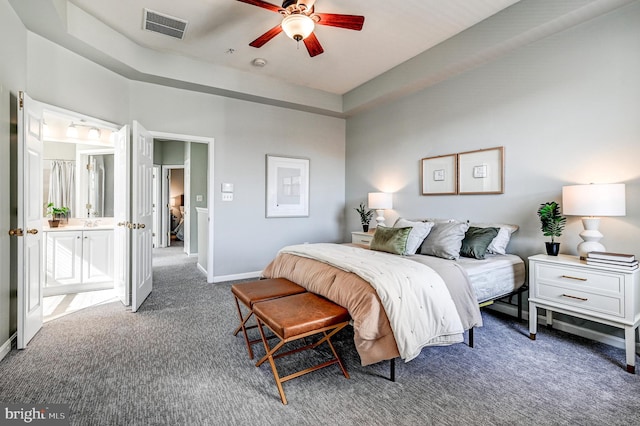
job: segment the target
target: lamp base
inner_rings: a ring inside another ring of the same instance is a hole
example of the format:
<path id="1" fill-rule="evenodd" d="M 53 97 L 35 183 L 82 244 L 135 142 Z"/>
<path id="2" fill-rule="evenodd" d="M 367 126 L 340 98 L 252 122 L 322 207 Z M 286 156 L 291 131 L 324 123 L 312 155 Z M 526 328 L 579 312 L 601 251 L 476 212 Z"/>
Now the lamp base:
<path id="1" fill-rule="evenodd" d="M 584 241 L 579 244 L 577 248 L 580 259 L 586 260 L 588 253 L 594 251 L 606 251 L 605 247 L 599 241 L 604 236 L 598 230 L 600 219 L 595 217 L 583 217 L 582 221 L 584 229 L 579 235 Z"/>
<path id="2" fill-rule="evenodd" d="M 384 209 L 376 209 L 377 218 L 376 216 L 377 227 L 378 226 L 385 226 Z"/>

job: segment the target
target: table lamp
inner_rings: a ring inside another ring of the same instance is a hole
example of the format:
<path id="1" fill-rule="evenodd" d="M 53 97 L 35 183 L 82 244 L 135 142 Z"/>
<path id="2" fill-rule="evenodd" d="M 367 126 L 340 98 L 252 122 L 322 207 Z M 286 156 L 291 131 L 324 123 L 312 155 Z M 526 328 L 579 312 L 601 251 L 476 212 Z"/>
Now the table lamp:
<path id="1" fill-rule="evenodd" d="M 583 240 L 578 246 L 578 253 L 581 259 L 586 259 L 587 254 L 592 251 L 606 251 L 604 245 L 599 242 L 603 235 L 598 229 L 601 216 L 622 216 L 626 215 L 625 194 L 625 184 L 586 184 L 565 186 L 562 189 L 562 211 L 564 215 L 573 216 L 581 216 L 584 229 L 579 235 Z"/>
<path id="2" fill-rule="evenodd" d="M 376 218 L 377 226 L 385 226 L 384 210 L 392 208 L 392 193 L 376 192 L 368 193 L 368 208 L 376 210 L 377 217 Z"/>

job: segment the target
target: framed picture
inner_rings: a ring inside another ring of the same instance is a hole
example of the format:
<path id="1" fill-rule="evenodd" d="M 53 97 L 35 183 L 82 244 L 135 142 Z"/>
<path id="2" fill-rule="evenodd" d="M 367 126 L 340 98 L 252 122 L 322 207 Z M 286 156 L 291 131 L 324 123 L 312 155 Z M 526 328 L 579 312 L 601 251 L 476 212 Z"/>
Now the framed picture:
<path id="1" fill-rule="evenodd" d="M 305 217 L 309 216 L 309 159 L 266 155 L 266 218 L 283 217 Z"/>
<path id="2" fill-rule="evenodd" d="M 458 154 L 458 194 L 500 194 L 504 193 L 504 147 L 493 148 L 466 152 Z"/>
<path id="3" fill-rule="evenodd" d="M 450 154 L 441 156 L 425 158 L 421 160 L 422 195 L 453 195 L 457 193 L 457 174 L 456 170 L 457 166 L 456 158 L 456 154 Z"/>

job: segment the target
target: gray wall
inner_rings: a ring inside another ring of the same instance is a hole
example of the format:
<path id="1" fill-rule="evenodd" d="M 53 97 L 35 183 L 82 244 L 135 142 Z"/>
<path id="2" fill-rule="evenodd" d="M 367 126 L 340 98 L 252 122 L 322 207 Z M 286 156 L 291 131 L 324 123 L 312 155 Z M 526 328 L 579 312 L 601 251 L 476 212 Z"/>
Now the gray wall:
<path id="1" fill-rule="evenodd" d="M 637 242 L 640 238 L 640 188 L 638 159 L 640 155 L 640 77 L 640 4 L 636 3 L 518 50 L 498 60 L 388 105 L 347 120 L 346 206 L 348 230 L 360 229 L 357 213 L 353 209 L 372 190 L 394 191 L 394 208 L 387 216 L 389 224 L 398 216 L 411 218 L 430 217 L 451 217 L 476 221 L 497 221 L 518 224 L 521 228 L 514 236 L 510 249 L 524 257 L 544 251 L 544 240 L 536 213 L 539 204 L 551 200 L 560 201 L 562 185 L 581 183 L 627 183 L 627 217 L 602 218 L 600 229 L 604 236 L 603 243 L 609 250 L 639 254 Z M 501 195 L 422 196 L 419 179 L 420 158 L 492 147 L 505 146 L 505 193 Z M 582 225 L 578 217 L 570 217 L 561 241 L 561 252 L 575 254 Z"/>
<path id="2" fill-rule="evenodd" d="M 344 209 L 345 120 L 183 90 L 127 80 L 83 58 L 36 35 L 29 33 L 27 39 L 29 43 L 28 72 L 31 98 L 121 124 L 137 120 L 148 130 L 215 138 L 215 173 L 211 182 L 219 195 L 213 203 L 215 219 L 214 255 L 214 273 L 218 277 L 262 270 L 282 246 L 299 242 L 342 241 L 341 219 Z M 311 158 L 311 212 L 308 218 L 282 219 L 266 219 L 264 209 L 265 157 L 267 153 Z M 221 203 L 219 182 L 235 183 L 234 201 Z"/>
<path id="3" fill-rule="evenodd" d="M 161 165 L 183 165 L 184 163 L 185 143 L 181 141 L 154 140 L 154 164 Z"/>
<path id="4" fill-rule="evenodd" d="M 214 215 L 214 272 L 217 277 L 262 270 L 280 248 L 293 243 L 343 240 L 345 128 L 345 120 L 199 93 L 138 82 L 131 82 L 131 115 L 149 130 L 215 138 L 214 151 L 215 160 L 212 184 L 216 195 L 213 201 Z M 265 218 L 265 154 L 273 154 L 310 158 L 310 216 L 306 218 Z M 221 182 L 234 183 L 234 202 L 221 202 L 220 187 Z"/>
<path id="5" fill-rule="evenodd" d="M 198 230 L 197 207 L 207 207 L 208 199 L 207 194 L 208 184 L 207 180 L 208 160 L 208 144 L 198 143 L 190 143 L 190 167 L 191 171 L 190 204 L 190 253 L 198 253 L 198 243 L 199 235 L 203 233 L 206 235 L 207 230 Z M 202 196 L 202 201 L 197 201 L 197 195 Z"/>

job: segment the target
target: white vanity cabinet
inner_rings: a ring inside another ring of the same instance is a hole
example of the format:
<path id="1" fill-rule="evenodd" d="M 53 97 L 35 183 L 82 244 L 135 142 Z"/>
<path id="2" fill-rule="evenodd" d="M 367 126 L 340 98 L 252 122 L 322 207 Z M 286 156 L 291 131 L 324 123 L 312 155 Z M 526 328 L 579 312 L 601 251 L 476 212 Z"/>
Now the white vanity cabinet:
<path id="1" fill-rule="evenodd" d="M 81 283 L 82 279 L 82 231 L 56 231 L 54 232 L 46 232 L 45 245 L 45 254 L 46 286 L 74 284 Z"/>
<path id="2" fill-rule="evenodd" d="M 45 231 L 45 268 L 46 272 L 45 295 L 49 295 L 113 287 L 113 260 L 114 256 L 113 229 L 102 229 L 88 230 L 65 230 Z"/>
<path id="3" fill-rule="evenodd" d="M 82 283 L 93 283 L 109 281 L 113 283 L 113 271 L 114 245 L 113 238 L 114 232 L 111 230 L 94 230 L 90 231 L 83 231 L 82 258 Z"/>

